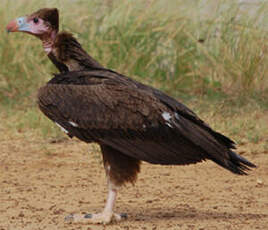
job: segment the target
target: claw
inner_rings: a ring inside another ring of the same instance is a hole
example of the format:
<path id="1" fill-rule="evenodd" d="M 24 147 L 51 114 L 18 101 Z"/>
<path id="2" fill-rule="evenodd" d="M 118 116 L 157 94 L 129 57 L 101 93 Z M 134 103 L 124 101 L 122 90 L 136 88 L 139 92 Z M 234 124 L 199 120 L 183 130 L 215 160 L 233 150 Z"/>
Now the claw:
<path id="1" fill-rule="evenodd" d="M 87 214 L 83 217 L 87 219 L 92 218 L 93 215 L 91 214 Z"/>
<path id="2" fill-rule="evenodd" d="M 74 220 L 74 214 L 69 214 L 71 215 L 66 216 L 64 219 L 65 222 L 73 222 Z"/>
<path id="3" fill-rule="evenodd" d="M 128 217 L 127 213 L 121 213 L 120 216 L 122 219 L 127 219 Z"/>

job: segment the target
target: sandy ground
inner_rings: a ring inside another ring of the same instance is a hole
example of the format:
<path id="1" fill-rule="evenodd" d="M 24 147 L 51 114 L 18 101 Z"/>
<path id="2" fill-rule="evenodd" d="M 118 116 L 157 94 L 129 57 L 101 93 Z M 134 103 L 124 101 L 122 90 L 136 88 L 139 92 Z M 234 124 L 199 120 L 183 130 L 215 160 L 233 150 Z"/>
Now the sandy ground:
<path id="1" fill-rule="evenodd" d="M 2 140 L 0 147 L 0 230 L 29 230 L 48 229 L 85 230 L 116 229 L 120 230 L 139 229 L 143 230 L 150 229 L 156 230 L 163 229 L 197 229 L 201 230 L 214 229 L 268 229 L 268 153 L 249 154 L 244 150 L 238 150 L 259 166 L 256 170 L 251 171 L 249 176 L 236 176 L 210 162 L 206 162 L 189 166 L 161 166 L 144 163 L 138 181 L 135 186 L 129 185 L 122 189 L 117 199 L 116 211 L 128 213 L 128 219 L 120 223 L 113 223 L 109 226 L 80 224 L 69 224 L 64 222 L 64 217 L 71 213 L 90 213 L 100 211 L 103 207 L 106 197 L 106 181 L 100 158 L 93 145 L 89 146 L 76 140 L 71 140 L 58 143 L 40 143 L 27 137 L 23 139 L 14 137 Z"/>

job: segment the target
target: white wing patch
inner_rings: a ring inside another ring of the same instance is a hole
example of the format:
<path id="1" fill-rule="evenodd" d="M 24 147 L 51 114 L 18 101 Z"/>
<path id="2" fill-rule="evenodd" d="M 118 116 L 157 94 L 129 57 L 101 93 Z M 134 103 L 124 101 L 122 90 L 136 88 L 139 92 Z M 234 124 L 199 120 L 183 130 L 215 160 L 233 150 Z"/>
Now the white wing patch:
<path id="1" fill-rule="evenodd" d="M 178 121 L 180 118 L 180 117 L 178 113 L 176 111 L 175 113 L 175 117 Z"/>
<path id="2" fill-rule="evenodd" d="M 165 120 L 166 120 L 165 124 L 171 128 L 173 128 L 173 126 L 171 124 L 171 119 L 172 117 L 170 113 L 168 112 L 164 112 L 163 111 L 162 116 L 164 119 Z"/>
<path id="3" fill-rule="evenodd" d="M 54 123 L 59 127 L 60 127 L 61 130 L 67 134 L 68 134 L 68 131 L 56 122 Z"/>
<path id="4" fill-rule="evenodd" d="M 69 124 L 70 124 L 74 127 L 78 127 L 78 124 L 74 122 L 70 121 L 69 120 Z"/>
<path id="5" fill-rule="evenodd" d="M 173 126 L 168 122 L 164 123 L 171 128 L 173 128 Z"/>
<path id="6" fill-rule="evenodd" d="M 163 112 L 162 115 L 162 116 L 166 121 L 170 121 L 171 117 L 171 114 L 167 112 Z"/>

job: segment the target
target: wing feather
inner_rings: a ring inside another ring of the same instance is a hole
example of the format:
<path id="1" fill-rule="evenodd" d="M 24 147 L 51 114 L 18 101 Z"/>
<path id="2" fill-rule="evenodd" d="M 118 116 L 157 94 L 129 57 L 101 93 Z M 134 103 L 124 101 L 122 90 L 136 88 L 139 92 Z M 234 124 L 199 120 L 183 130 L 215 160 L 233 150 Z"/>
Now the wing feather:
<path id="1" fill-rule="evenodd" d="M 110 146 L 122 153 L 137 159 L 156 164 L 186 164 L 195 163 L 206 159 L 210 159 L 235 173 L 244 174 L 244 170 L 255 165 L 237 157 L 232 151 L 234 144 L 230 139 L 214 131 L 188 108 L 174 99 L 157 90 L 134 81 L 110 70 L 100 69 L 98 70 L 71 72 L 58 75 L 45 86 L 40 89 L 38 97 L 39 106 L 43 113 L 66 130 L 69 136 L 74 136 L 86 142 L 96 142 Z"/>
<path id="2" fill-rule="evenodd" d="M 47 84 L 46 86 L 40 89 L 38 97 L 40 109 L 45 113 L 49 115 L 51 119 L 57 121 L 63 118 L 67 121 L 72 121 L 78 124 L 78 127 L 86 130 L 97 129 L 124 129 L 142 130 L 144 125 L 158 125 L 158 123 L 164 123 L 164 119 L 160 119 L 162 114 L 167 108 L 151 95 L 150 95 L 138 90 L 122 85 L 67 85 Z"/>
<path id="3" fill-rule="evenodd" d="M 195 145 L 192 145 L 190 141 L 178 132 L 178 130 L 167 125 L 166 121 L 163 117 L 163 112 L 174 113 L 151 94 L 139 89 L 122 85 L 105 84 L 89 85 L 73 85 L 49 84 L 39 90 L 38 96 L 40 109 L 51 119 L 68 131 L 68 135 L 75 136 L 84 141 L 90 142 L 94 141 L 109 145 L 125 154 L 135 158 L 157 164 L 186 164 L 200 161 L 205 159 L 205 152 Z"/>

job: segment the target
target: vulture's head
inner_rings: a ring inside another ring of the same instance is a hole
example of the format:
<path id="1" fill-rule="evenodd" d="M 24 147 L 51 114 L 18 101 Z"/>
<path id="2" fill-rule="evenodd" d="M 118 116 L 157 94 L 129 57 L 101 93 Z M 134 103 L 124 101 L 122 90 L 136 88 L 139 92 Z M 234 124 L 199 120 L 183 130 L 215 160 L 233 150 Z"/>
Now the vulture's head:
<path id="1" fill-rule="evenodd" d="M 71 33 L 63 32 L 59 33 L 59 11 L 55 8 L 43 8 L 27 16 L 17 18 L 13 20 L 8 24 L 6 28 L 7 32 L 24 32 L 33 35 L 37 37 L 42 41 L 44 50 L 48 54 L 50 59 L 56 66 L 60 71 L 66 71 L 67 66 L 69 70 L 81 70 L 87 67 L 102 67 L 99 63 L 87 54 L 82 48 L 78 41 L 73 37 Z"/>
<path id="2" fill-rule="evenodd" d="M 13 20 L 7 25 L 6 30 L 9 32 L 23 32 L 31 34 L 36 36 L 42 40 L 46 39 L 57 34 L 59 26 L 59 14 L 57 9 L 55 8 L 44 8 L 35 12 L 28 16 L 20 17 Z"/>

